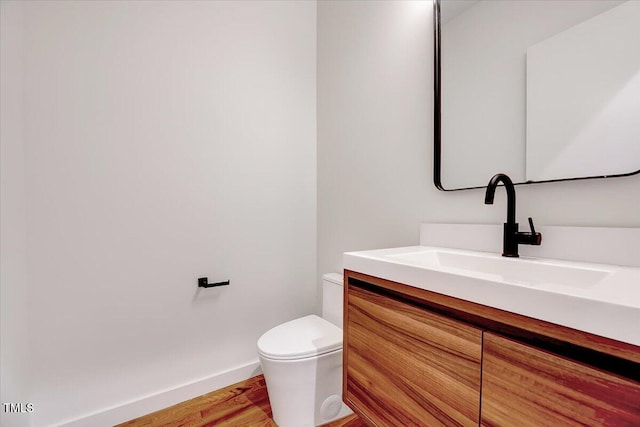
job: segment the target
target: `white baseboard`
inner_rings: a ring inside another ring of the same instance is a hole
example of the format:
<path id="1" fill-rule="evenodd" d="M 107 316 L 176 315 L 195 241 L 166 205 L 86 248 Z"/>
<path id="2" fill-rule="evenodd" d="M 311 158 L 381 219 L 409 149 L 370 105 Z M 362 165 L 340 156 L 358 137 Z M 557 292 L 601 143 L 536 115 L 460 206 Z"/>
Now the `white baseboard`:
<path id="1" fill-rule="evenodd" d="M 259 362 L 257 359 L 246 364 L 188 383 L 169 389 L 161 391 L 133 400 L 59 424 L 62 427 L 90 427 L 113 426 L 176 404 L 228 386 L 247 379 L 262 373 Z"/>

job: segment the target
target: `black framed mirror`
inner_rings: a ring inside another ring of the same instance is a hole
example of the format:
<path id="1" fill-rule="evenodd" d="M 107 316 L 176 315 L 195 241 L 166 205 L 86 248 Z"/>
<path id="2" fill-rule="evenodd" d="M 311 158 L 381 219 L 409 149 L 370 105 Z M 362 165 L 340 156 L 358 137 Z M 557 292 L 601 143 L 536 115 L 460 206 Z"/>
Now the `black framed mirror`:
<path id="1" fill-rule="evenodd" d="M 499 172 L 509 175 L 516 184 L 522 184 L 629 176 L 640 172 L 640 1 L 564 0 L 434 0 L 434 113 L 434 184 L 439 190 L 448 191 L 485 187 L 490 177 Z"/>

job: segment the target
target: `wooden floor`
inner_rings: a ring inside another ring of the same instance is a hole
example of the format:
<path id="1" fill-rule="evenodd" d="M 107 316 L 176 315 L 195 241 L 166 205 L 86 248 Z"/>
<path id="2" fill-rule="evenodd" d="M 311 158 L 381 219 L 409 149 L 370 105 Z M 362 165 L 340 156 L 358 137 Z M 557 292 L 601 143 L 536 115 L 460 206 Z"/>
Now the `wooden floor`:
<path id="1" fill-rule="evenodd" d="M 186 426 L 193 427 L 207 426 L 252 427 L 277 427 L 273 419 L 263 374 L 220 390 L 210 393 L 119 425 L 118 427 L 155 427 L 159 426 L 176 427 Z M 325 425 L 324 427 L 364 427 L 365 425 L 357 416 L 353 415 Z"/>

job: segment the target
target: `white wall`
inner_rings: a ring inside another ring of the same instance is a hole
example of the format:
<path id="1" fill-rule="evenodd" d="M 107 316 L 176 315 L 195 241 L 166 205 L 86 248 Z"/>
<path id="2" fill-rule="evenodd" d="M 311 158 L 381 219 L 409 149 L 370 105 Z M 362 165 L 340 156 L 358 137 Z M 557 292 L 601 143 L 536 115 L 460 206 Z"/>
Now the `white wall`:
<path id="1" fill-rule="evenodd" d="M 25 219 L 25 191 L 22 88 L 23 34 L 22 30 L 23 18 L 21 3 L 1 1 L 0 6 L 0 160 L 0 345 L 0 403 L 29 403 L 29 366 L 27 362 L 28 348 L 26 224 Z M 14 426 L 29 425 L 29 413 L 8 413 L 0 406 L 0 426 Z"/>
<path id="2" fill-rule="evenodd" d="M 24 80 L 12 82 L 24 89 L 24 127 L 29 280 L 30 371 L 33 377 L 34 425 L 56 424 L 213 376 L 257 361 L 255 346 L 259 335 L 276 324 L 312 312 L 315 301 L 316 154 L 315 97 L 316 49 L 316 7 L 314 2 L 68 2 L 24 2 Z M 207 275 L 210 281 L 231 279 L 230 287 L 197 291 L 196 278 Z"/>
<path id="3" fill-rule="evenodd" d="M 409 2 L 381 1 L 377 2 L 318 2 L 318 271 L 341 271 L 343 251 L 399 246 L 418 242 L 420 221 L 428 205 L 426 198 L 430 192 L 431 166 L 432 98 L 433 78 L 431 2 Z"/>
<path id="4" fill-rule="evenodd" d="M 318 2 L 318 271 L 341 270 L 343 252 L 347 251 L 419 244 L 419 222 L 480 223 L 502 224 L 506 218 L 506 196 L 499 191 L 494 206 L 483 205 L 484 193 L 482 189 L 440 193 L 432 183 L 433 143 L 433 21 L 431 2 Z M 539 225 L 610 226 L 640 227 L 640 175 L 622 178 L 517 186 L 517 214 L 519 222 L 526 226 L 528 215 Z"/>

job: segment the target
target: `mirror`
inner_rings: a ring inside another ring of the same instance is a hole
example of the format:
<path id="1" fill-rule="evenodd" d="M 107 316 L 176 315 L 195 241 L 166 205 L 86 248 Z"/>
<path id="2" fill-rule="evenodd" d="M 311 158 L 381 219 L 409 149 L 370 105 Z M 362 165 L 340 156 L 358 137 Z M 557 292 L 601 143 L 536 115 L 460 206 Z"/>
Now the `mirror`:
<path id="1" fill-rule="evenodd" d="M 640 1 L 562 0 L 434 0 L 435 66 L 434 183 L 441 191 L 484 187 L 496 172 L 506 173 L 518 184 L 632 175 L 640 172 Z"/>

